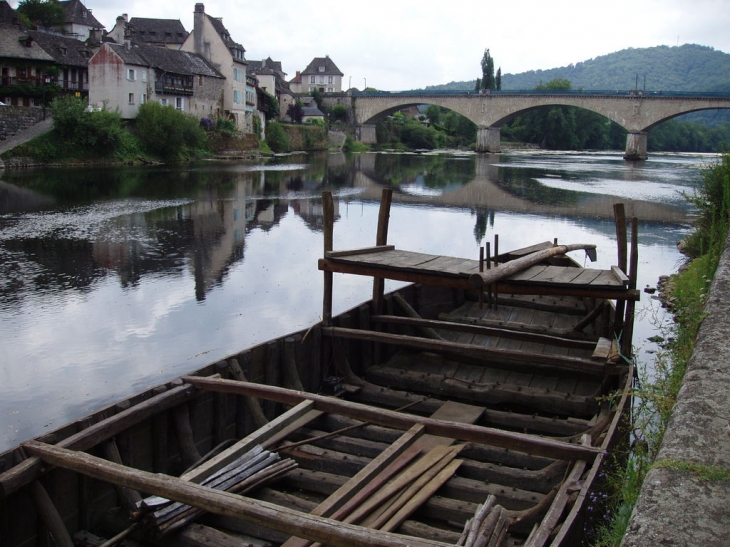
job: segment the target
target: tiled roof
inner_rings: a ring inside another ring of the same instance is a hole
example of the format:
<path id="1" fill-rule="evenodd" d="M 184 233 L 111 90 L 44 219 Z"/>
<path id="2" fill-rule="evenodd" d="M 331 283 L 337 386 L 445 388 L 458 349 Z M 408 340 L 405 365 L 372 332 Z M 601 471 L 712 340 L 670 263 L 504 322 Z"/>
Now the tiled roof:
<path id="1" fill-rule="evenodd" d="M 133 17 L 129 21 L 129 25 L 134 32 L 134 41 L 138 43 L 163 43 L 182 44 L 189 33 L 187 32 L 179 19 L 161 19 Z"/>
<path id="2" fill-rule="evenodd" d="M 330 58 L 327 56 L 323 58 L 314 58 L 313 60 L 302 73 L 302 75 L 316 74 L 335 75 L 343 76 L 344 75 L 338 68 Z M 324 66 L 324 71 L 320 71 L 319 67 Z"/>
<path id="3" fill-rule="evenodd" d="M 201 56 L 195 53 L 147 45 L 133 45 L 129 48 L 123 45 L 107 44 L 126 64 L 153 67 L 171 73 L 185 75 L 199 75 L 222 78 L 221 74 Z"/>
<path id="4" fill-rule="evenodd" d="M 59 2 L 65 11 L 65 23 L 74 23 L 100 29 L 104 27 L 93 15 L 91 11 L 79 0 L 62 0 Z"/>
<path id="5" fill-rule="evenodd" d="M 88 63 L 89 58 L 93 55 L 93 51 L 85 46 L 84 42 L 68 37 L 36 31 L 29 31 L 27 34 L 31 36 L 39 46 L 55 60 L 59 64 L 71 66 L 78 66 L 85 67 Z"/>
<path id="6" fill-rule="evenodd" d="M 24 41 L 30 37 L 29 33 L 14 25 L 0 24 L 0 57 L 5 58 L 53 62 L 55 59 L 36 43 L 32 43 L 30 47 L 24 46 Z"/>

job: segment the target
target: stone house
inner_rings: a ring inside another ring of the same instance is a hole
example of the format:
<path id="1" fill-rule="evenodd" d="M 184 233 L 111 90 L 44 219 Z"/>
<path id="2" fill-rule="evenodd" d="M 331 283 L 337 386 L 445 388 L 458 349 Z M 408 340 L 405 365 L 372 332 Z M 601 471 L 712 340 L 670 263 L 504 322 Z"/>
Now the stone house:
<path id="1" fill-rule="evenodd" d="M 86 7 L 81 0 L 60 0 L 59 3 L 64 9 L 64 22 L 58 25 L 54 25 L 45 30 L 51 30 L 82 41 L 99 36 L 104 27 L 93 15 L 91 10 Z"/>
<path id="2" fill-rule="evenodd" d="M 295 98 L 286 79 L 286 73 L 283 72 L 281 62 L 272 60 L 270 57 L 262 61 L 248 61 L 248 73 L 255 75 L 258 81 L 258 85 L 259 89 L 273 96 L 278 100 L 280 107 L 280 118 L 283 118 L 290 105 L 294 103 Z"/>
<path id="3" fill-rule="evenodd" d="M 133 17 L 129 19 L 127 13 L 117 17 L 115 26 L 104 37 L 119 44 L 129 41 L 133 44 L 153 45 L 179 50 L 189 33 L 184 27 L 179 19 L 161 19 Z"/>
<path id="4" fill-rule="evenodd" d="M 88 96 L 88 76 L 87 63 L 93 52 L 83 42 L 66 36 L 37 31 L 28 31 L 16 24 L 0 24 L 0 101 L 16 106 L 39 106 L 48 102 L 57 94 L 72 94 L 83 97 Z"/>
<path id="5" fill-rule="evenodd" d="M 342 78 L 344 75 L 335 64 L 328 55 L 322 58 L 315 57 L 305 69 L 303 72 L 297 72 L 295 78 L 289 82 L 291 90 L 296 93 L 303 94 L 311 93 L 315 89 L 322 93 L 337 93 L 342 91 Z"/>
<path id="6" fill-rule="evenodd" d="M 118 111 L 124 119 L 135 118 L 141 104 L 151 100 L 167 105 L 200 118 L 206 117 L 216 120 L 221 114 L 221 97 L 224 92 L 225 78 L 202 56 L 190 52 L 173 50 L 156 46 L 104 43 L 89 61 L 89 73 L 90 87 L 89 102 L 92 107 Z"/>
<path id="7" fill-rule="evenodd" d="M 194 28 L 182 44 L 181 51 L 185 51 L 195 53 L 205 58 L 225 79 L 222 102 L 221 115 L 226 118 L 234 121 L 238 130 L 249 133 L 253 132 L 253 116 L 258 114 L 254 108 L 247 108 L 247 101 L 254 101 L 256 97 L 254 90 L 251 86 L 252 79 L 247 78 L 247 64 L 244 47 L 233 40 L 221 19 L 212 17 L 205 13 L 204 3 L 196 3 L 194 14 Z"/>

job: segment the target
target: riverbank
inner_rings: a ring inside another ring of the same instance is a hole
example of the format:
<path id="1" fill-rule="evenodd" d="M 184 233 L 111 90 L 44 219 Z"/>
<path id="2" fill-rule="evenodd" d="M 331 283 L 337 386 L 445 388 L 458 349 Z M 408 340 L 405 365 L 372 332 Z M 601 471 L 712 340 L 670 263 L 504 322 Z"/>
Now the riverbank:
<path id="1" fill-rule="evenodd" d="M 726 335 L 730 327 L 730 300 L 726 297 L 730 289 L 730 237 L 728 237 L 707 297 L 703 320 L 698 331 L 693 352 L 687 364 L 685 375 L 656 459 L 646 477 L 622 544 L 623 547 L 638 547 L 647 545 L 698 546 L 729 546 L 730 507 L 727 502 L 730 497 L 730 344 Z"/>

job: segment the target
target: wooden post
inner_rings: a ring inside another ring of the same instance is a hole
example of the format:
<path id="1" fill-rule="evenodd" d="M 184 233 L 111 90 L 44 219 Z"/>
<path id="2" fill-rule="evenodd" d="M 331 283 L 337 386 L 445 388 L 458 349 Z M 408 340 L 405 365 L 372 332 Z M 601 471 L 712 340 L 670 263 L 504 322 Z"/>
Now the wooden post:
<path id="1" fill-rule="evenodd" d="M 324 256 L 326 259 L 326 253 L 333 250 L 334 205 L 331 192 L 325 191 L 322 196 L 323 216 L 324 244 Z M 324 278 L 323 311 L 322 320 L 325 325 L 329 325 L 331 321 L 332 313 L 333 272 L 324 271 Z"/>
<path id="2" fill-rule="evenodd" d="M 44 487 L 36 480 L 29 485 L 29 492 L 35 506 L 37 512 L 46 529 L 53 537 L 55 544 L 60 547 L 73 547 L 73 542 L 64 524 L 62 519 Z"/>
<path id="3" fill-rule="evenodd" d="M 376 238 L 376 246 L 387 245 L 387 240 L 389 223 L 390 211 L 392 199 L 392 189 L 387 188 L 382 190 Z M 373 278 L 373 314 L 382 314 L 382 302 L 384 290 L 384 280 L 381 278 Z"/>
<path id="4" fill-rule="evenodd" d="M 613 205 L 617 240 L 618 266 L 623 273 L 627 275 L 627 247 L 626 226 L 625 209 L 623 203 L 617 203 Z M 616 308 L 614 320 L 614 331 L 616 335 L 620 335 L 623 328 L 625 305 L 625 300 L 621 299 L 616 301 Z"/>
<path id="5" fill-rule="evenodd" d="M 631 220 L 631 245 L 628 276 L 629 278 L 629 289 L 635 289 L 637 281 L 638 257 L 638 219 L 634 216 Z M 635 301 L 631 300 L 626 303 L 626 308 L 623 333 L 621 343 L 621 348 L 622 354 L 628 357 L 632 354 L 632 343 L 634 324 Z"/>

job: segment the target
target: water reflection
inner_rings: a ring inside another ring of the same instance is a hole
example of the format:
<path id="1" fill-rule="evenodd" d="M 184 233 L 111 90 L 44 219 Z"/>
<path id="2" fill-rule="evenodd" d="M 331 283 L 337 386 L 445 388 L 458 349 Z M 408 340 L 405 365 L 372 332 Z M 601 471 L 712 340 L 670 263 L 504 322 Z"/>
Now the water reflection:
<path id="1" fill-rule="evenodd" d="M 563 242 L 591 242 L 599 245 L 600 268 L 615 262 L 615 236 L 610 207 L 620 196 L 631 214 L 640 217 L 640 287 L 675 269 L 679 256 L 674 243 L 686 232 L 687 208 L 670 190 L 690 189 L 704 157 L 662 157 L 638 167 L 625 164 L 618 155 L 516 154 L 493 156 L 426 154 L 362 154 L 349 159 L 342 154 L 279 157 L 259 163 L 209 162 L 177 168 L 158 166 L 99 169 L 45 169 L 4 172 L 0 184 L 0 354 L 0 451 L 149 385 L 155 385 L 251 345 L 305 327 L 317 320 L 321 312 L 321 279 L 315 263 L 322 251 L 322 189 L 331 189 L 336 197 L 335 248 L 373 245 L 381 187 L 395 189 L 389 240 L 401 248 L 459 256 L 478 256 L 478 246 L 499 233 L 501 249 L 514 248 L 559 236 Z M 366 278 L 336 276 L 335 313 L 366 299 L 370 289 Z M 626 187 L 648 188 L 631 199 Z M 637 329 L 643 338 L 648 326 Z"/>

